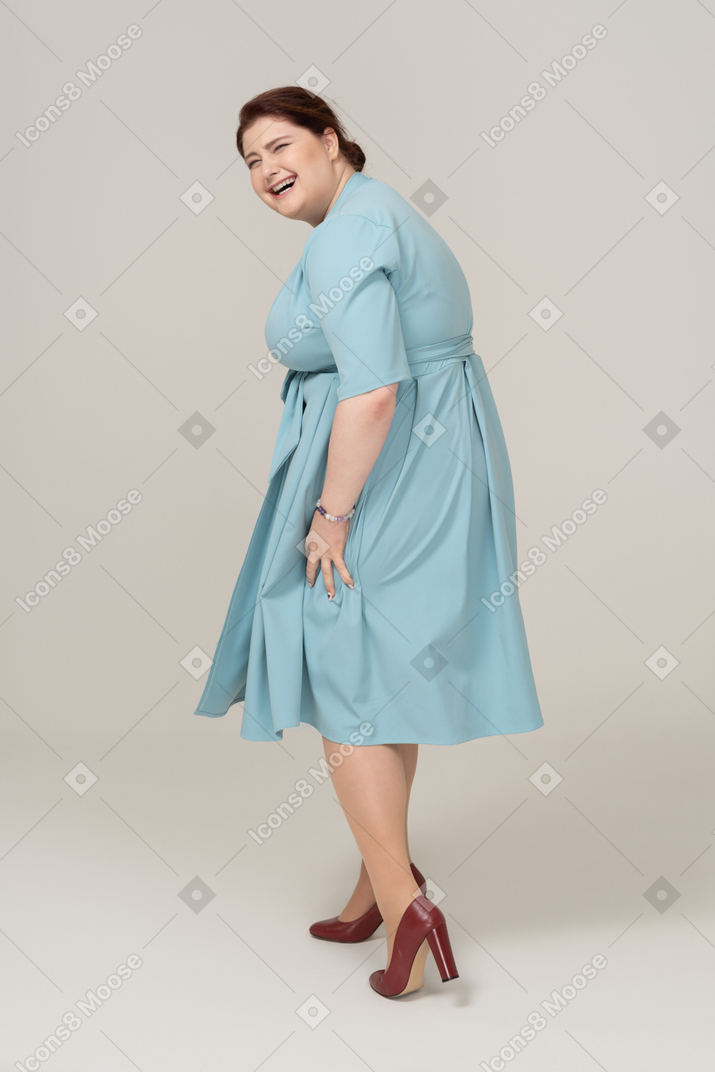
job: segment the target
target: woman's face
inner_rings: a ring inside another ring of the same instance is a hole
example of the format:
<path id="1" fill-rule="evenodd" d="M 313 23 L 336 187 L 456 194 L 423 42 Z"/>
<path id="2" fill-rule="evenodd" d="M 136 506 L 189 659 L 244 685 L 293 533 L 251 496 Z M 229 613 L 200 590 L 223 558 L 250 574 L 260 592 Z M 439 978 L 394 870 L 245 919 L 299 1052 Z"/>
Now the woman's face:
<path id="1" fill-rule="evenodd" d="M 308 129 L 277 117 L 263 117 L 247 128 L 243 138 L 244 159 L 250 171 L 253 189 L 263 202 L 284 217 L 304 221 L 316 226 L 323 220 L 333 201 L 337 199 L 336 190 L 346 170 L 349 176 L 354 170 L 340 153 L 336 134 L 330 127 L 320 136 L 316 136 Z M 289 179 L 291 183 L 281 192 L 273 192 Z"/>

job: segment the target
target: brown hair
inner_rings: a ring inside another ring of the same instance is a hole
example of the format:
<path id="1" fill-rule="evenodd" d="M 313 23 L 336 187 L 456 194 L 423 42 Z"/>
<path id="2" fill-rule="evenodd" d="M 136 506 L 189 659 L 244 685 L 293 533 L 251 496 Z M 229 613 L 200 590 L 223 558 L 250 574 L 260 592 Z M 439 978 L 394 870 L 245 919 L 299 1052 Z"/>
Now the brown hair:
<path id="1" fill-rule="evenodd" d="M 339 150 L 356 171 L 362 171 L 366 160 L 364 152 L 356 142 L 349 140 L 342 124 L 329 104 L 322 98 L 298 86 L 284 86 L 265 91 L 245 103 L 239 112 L 239 124 L 236 136 L 237 147 L 241 157 L 245 159 L 242 143 L 246 129 L 257 119 L 270 116 L 282 119 L 311 130 L 316 136 L 321 136 L 326 127 L 332 127 L 338 138 Z"/>

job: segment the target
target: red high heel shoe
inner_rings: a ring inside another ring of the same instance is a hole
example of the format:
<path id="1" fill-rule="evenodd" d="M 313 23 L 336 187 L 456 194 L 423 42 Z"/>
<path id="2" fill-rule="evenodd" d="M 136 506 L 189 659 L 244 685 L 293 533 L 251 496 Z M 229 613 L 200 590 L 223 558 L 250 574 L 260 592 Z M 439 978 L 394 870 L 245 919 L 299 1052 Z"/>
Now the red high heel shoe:
<path id="1" fill-rule="evenodd" d="M 378 927 L 382 921 L 382 916 L 376 902 L 367 911 L 356 919 L 351 921 L 341 921 L 338 916 L 316 922 L 309 927 L 310 935 L 323 940 L 352 943 L 362 941 L 371 936 Z M 424 891 L 426 880 L 413 863 L 411 869 L 417 885 Z"/>
<path id="2" fill-rule="evenodd" d="M 388 968 L 373 972 L 369 978 L 370 985 L 377 993 L 387 997 L 398 997 L 423 987 L 423 967 L 429 948 L 433 954 L 443 982 L 459 978 L 451 947 L 445 918 L 439 907 L 431 902 L 423 894 L 414 898 L 403 914 L 396 931 Z"/>

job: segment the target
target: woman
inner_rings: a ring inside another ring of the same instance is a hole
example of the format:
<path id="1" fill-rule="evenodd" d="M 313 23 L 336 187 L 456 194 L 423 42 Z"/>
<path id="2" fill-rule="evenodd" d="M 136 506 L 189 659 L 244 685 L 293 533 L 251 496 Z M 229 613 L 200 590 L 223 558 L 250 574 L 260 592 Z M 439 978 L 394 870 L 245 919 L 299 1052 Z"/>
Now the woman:
<path id="1" fill-rule="evenodd" d="M 453 744 L 496 733 L 521 733 L 543 726 L 516 587 L 516 532 L 511 473 L 503 433 L 481 359 L 473 350 L 473 318 L 467 282 L 450 248 L 414 206 L 387 184 L 362 174 L 365 156 L 324 100 L 296 86 L 266 91 L 243 106 L 236 140 L 257 197 L 282 217 L 311 224 L 303 255 L 271 306 L 265 330 L 272 361 L 289 368 L 280 393 L 285 405 L 264 498 L 196 714 L 217 717 L 243 700 L 242 738 L 281 741 L 284 729 L 306 721 L 320 731 L 335 790 L 362 856 L 361 877 L 341 914 L 311 925 L 311 935 L 333 941 L 360 942 L 386 921 L 388 968 L 371 973 L 370 984 L 381 996 L 398 996 L 421 988 L 426 957 L 431 948 L 444 981 L 457 976 L 443 913 L 424 894 L 425 880 L 409 858 L 406 814 L 420 743 Z"/>

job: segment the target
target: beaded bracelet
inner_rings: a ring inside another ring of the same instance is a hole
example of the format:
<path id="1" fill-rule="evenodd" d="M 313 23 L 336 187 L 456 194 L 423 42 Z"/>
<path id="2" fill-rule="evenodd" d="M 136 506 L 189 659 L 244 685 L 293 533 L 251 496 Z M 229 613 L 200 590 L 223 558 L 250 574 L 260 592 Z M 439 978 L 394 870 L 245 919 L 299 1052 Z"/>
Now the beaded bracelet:
<path id="1" fill-rule="evenodd" d="M 320 497 L 316 503 L 316 507 L 321 514 L 327 519 L 331 521 L 345 521 L 350 519 L 355 514 L 355 505 L 348 514 L 341 516 L 330 515 L 321 505 Z"/>

